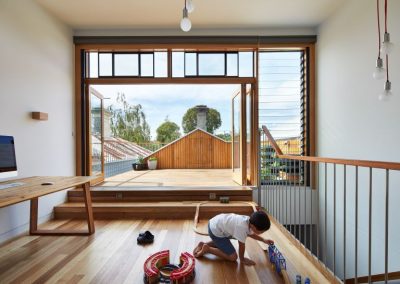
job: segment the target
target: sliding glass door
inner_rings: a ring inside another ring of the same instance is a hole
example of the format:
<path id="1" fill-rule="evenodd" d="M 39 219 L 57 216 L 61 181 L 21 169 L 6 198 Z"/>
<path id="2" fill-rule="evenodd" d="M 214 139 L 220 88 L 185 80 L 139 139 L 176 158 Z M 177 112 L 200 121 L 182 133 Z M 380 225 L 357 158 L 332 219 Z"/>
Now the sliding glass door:
<path id="1" fill-rule="evenodd" d="M 88 106 L 89 110 L 88 112 L 89 116 L 87 121 L 88 121 L 89 136 L 88 151 L 88 171 L 89 175 L 99 177 L 92 183 L 96 184 L 104 181 L 104 158 L 103 160 L 104 152 L 104 118 L 103 99 L 102 95 L 97 92 L 92 88 L 88 88 Z"/>

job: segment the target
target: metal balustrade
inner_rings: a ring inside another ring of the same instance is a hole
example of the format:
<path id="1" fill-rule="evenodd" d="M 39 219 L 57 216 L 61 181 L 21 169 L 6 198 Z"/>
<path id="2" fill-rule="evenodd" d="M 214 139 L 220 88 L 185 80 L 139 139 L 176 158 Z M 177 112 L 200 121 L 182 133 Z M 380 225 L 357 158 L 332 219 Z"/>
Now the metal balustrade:
<path id="1" fill-rule="evenodd" d="M 391 280 L 400 279 L 400 244 L 389 240 L 400 240 L 399 231 L 400 221 L 395 219 L 389 224 L 390 218 L 395 218 L 394 210 L 390 211 L 391 206 L 399 204 L 400 163 L 325 158 L 291 155 L 288 150 L 280 149 L 279 142 L 275 141 L 265 126 L 260 132 L 260 172 L 259 202 L 280 224 L 284 230 L 288 231 L 300 246 L 304 247 L 308 254 L 314 256 L 315 261 L 323 266 L 333 274 L 337 282 L 352 283 L 371 283 L 380 281 L 387 283 Z M 398 199 L 390 199 L 390 195 Z"/>

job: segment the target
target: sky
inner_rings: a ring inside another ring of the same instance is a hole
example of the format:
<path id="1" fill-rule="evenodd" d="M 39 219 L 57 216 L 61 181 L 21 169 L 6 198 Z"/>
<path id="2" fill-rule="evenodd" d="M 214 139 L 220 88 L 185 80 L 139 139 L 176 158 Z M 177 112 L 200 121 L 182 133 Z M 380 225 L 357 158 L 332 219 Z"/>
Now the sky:
<path id="1" fill-rule="evenodd" d="M 141 104 L 151 131 L 151 139 L 156 140 L 156 129 L 167 119 L 178 124 L 182 135 L 182 117 L 188 109 L 198 105 L 206 105 L 220 112 L 222 123 L 221 127 L 214 134 L 231 133 L 231 97 L 240 90 L 240 85 L 189 85 L 185 84 L 177 85 L 139 85 L 100 85 L 92 86 L 106 98 L 104 102 L 106 108 L 111 104 L 116 105 L 116 98 L 118 93 L 124 93 L 130 105 Z M 300 135 L 300 117 L 301 85 L 300 74 L 301 52 L 261 52 L 259 59 L 259 119 L 260 125 L 267 125 L 272 134 L 275 138 L 296 137 Z M 204 69 L 206 73 L 219 74 L 216 70 L 221 68 L 221 64 L 224 60 L 212 57 L 199 60 L 199 72 Z M 179 72 L 173 76 L 183 77 L 184 52 L 175 52 L 173 56 L 173 72 Z M 253 57 L 246 58 L 250 53 L 244 52 L 239 58 L 239 64 L 243 58 L 245 64 L 240 64 L 244 68 L 238 68 L 239 76 L 250 76 L 246 67 Z M 124 64 L 129 61 L 125 58 L 117 65 L 125 72 L 134 70 L 134 67 Z M 109 64 L 103 64 L 106 72 L 111 72 L 111 54 L 108 54 Z M 156 68 L 158 63 L 166 62 L 166 57 L 158 58 L 157 56 L 166 52 L 156 55 Z M 97 76 L 96 61 L 94 61 L 91 71 Z M 233 64 L 234 68 L 228 70 L 237 70 L 237 65 Z M 189 56 L 187 68 L 191 66 Z M 203 54 L 200 56 L 220 56 Z M 134 66 L 138 67 L 136 60 Z"/>
<path id="2" fill-rule="evenodd" d="M 239 85 L 164 85 L 94 85 L 90 86 L 98 91 L 105 97 L 104 104 L 106 108 L 111 104 L 116 105 L 116 98 L 118 93 L 124 93 L 127 99 L 128 103 L 132 105 L 141 104 L 151 131 L 152 140 L 156 139 L 156 130 L 160 124 L 164 122 L 167 117 L 169 121 L 175 122 L 180 128 L 181 135 L 183 134 L 182 125 L 182 117 L 188 109 L 197 105 L 206 105 L 211 108 L 213 108 L 220 112 L 222 124 L 220 128 L 215 131 L 215 134 L 224 133 L 230 133 L 231 129 L 231 97 L 240 90 Z"/>

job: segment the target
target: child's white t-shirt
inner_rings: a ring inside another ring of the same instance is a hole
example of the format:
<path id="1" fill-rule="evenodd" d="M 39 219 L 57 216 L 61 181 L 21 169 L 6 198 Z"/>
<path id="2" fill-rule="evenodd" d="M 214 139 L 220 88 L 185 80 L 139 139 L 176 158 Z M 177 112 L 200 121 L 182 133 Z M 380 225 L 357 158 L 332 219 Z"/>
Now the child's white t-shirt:
<path id="1" fill-rule="evenodd" d="M 247 216 L 235 214 L 231 213 L 232 214 L 220 214 L 210 219 L 209 224 L 211 232 L 217 237 L 226 237 L 230 238 L 231 237 L 243 243 L 244 243 L 249 233 L 250 235 L 249 222 L 249 217 Z"/>

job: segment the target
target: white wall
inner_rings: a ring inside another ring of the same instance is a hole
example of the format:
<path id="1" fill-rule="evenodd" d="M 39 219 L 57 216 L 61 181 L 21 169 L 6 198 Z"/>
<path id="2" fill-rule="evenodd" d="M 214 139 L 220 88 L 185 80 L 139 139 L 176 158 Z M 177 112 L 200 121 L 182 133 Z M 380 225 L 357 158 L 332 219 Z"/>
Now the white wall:
<path id="1" fill-rule="evenodd" d="M 74 129 L 73 54 L 72 31 L 47 14 L 34 1 L 26 0 L 1 0 L 0 5 L 0 104 L 1 108 L 0 117 L 0 134 L 15 136 L 17 163 L 20 177 L 40 175 L 75 175 L 75 170 L 74 158 L 75 154 L 73 133 Z M 5 240 L 28 229 L 29 211 L 29 203 L 25 202 L 20 204 L 0 209 L 0 242 Z M 39 216 L 42 221 L 48 219 L 55 205 L 61 203 L 65 200 L 66 193 L 62 192 L 44 197 L 39 199 Z M 48 121 L 39 121 L 31 119 L 29 114 L 33 111 L 47 112 L 50 116 Z"/>
<path id="2" fill-rule="evenodd" d="M 387 102 L 379 102 L 378 95 L 383 89 L 384 81 L 376 81 L 372 79 L 377 53 L 376 0 L 348 0 L 334 15 L 318 28 L 317 61 L 317 124 L 318 156 L 400 162 L 399 144 L 400 137 L 400 0 L 389 0 L 389 16 L 388 25 L 392 40 L 397 43 L 397 47 L 390 59 L 390 74 L 394 96 Z M 383 273 L 384 221 L 384 174 L 377 170 L 373 175 L 373 236 L 373 273 Z M 391 176 L 390 207 L 390 238 L 389 271 L 400 271 L 400 228 L 397 208 L 400 201 L 400 174 L 394 172 Z M 361 169 L 360 177 L 359 220 L 359 275 L 367 275 L 368 242 L 368 173 Z M 354 169 L 348 169 L 349 174 L 346 198 L 348 207 L 347 219 L 347 277 L 353 275 L 354 245 Z M 343 169 L 339 167 L 337 175 L 338 186 L 337 191 L 337 252 L 336 269 L 342 274 L 343 252 Z M 327 207 L 328 221 L 328 239 L 333 242 L 333 207 L 332 203 L 333 195 L 332 185 L 329 185 L 328 192 L 330 202 Z M 327 254 L 332 267 L 333 246 L 329 245 Z M 328 177 L 332 182 L 332 168 Z M 381 27 L 383 27 L 383 17 L 381 17 Z"/>

